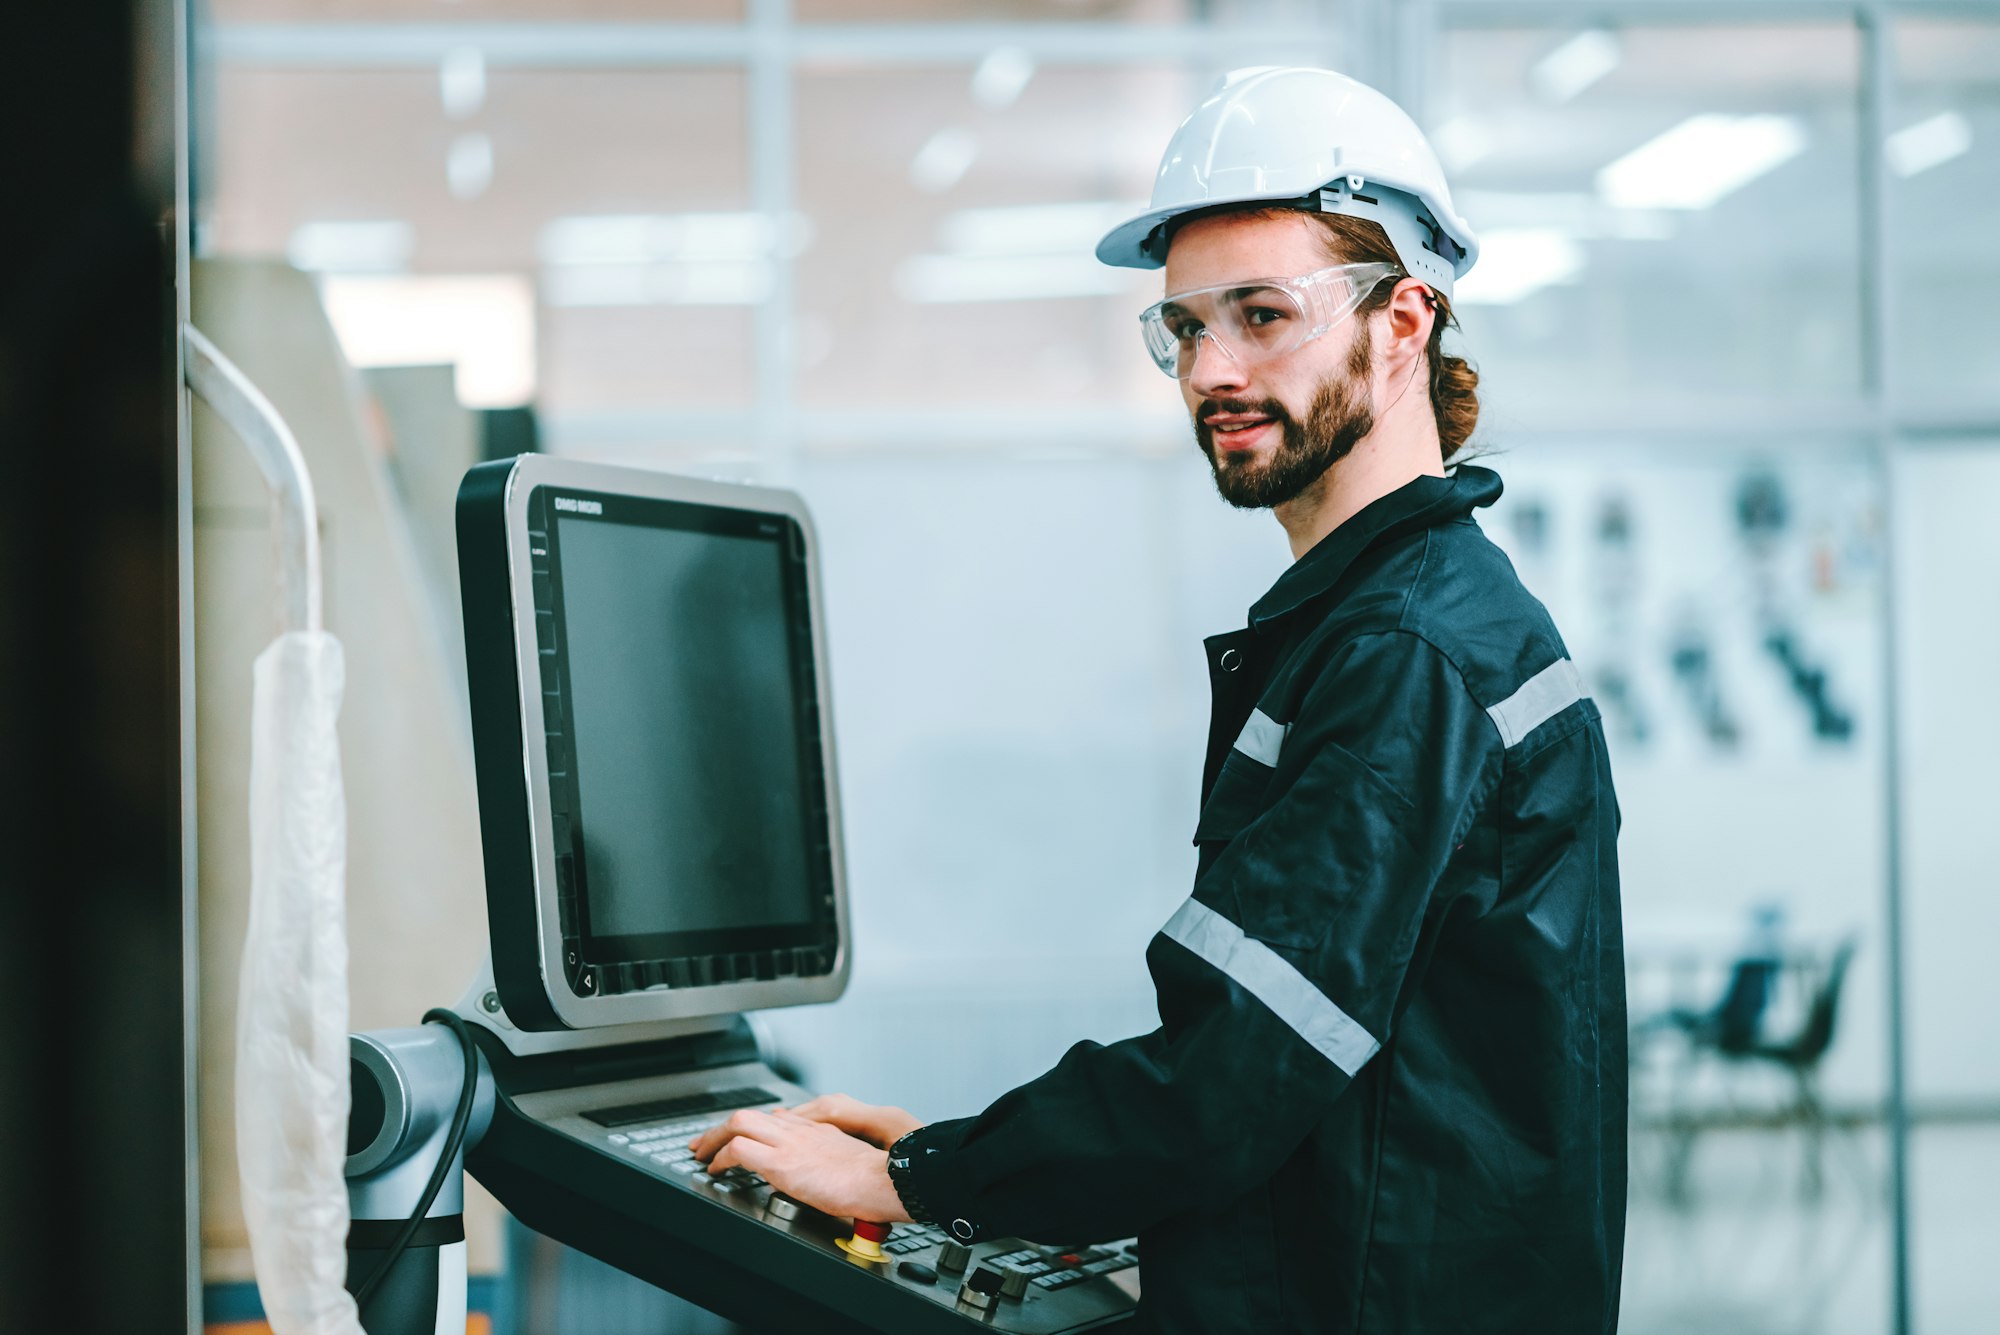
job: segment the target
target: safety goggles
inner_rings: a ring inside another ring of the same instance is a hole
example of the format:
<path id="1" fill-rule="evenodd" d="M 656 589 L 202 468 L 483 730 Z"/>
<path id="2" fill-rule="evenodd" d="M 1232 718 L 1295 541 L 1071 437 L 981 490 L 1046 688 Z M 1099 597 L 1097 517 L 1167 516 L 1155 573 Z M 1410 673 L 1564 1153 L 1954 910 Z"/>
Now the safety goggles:
<path id="1" fill-rule="evenodd" d="M 1139 318 L 1148 352 L 1163 373 L 1184 381 L 1192 373 L 1202 338 L 1210 339 L 1218 350 L 1241 366 L 1281 357 L 1336 327 L 1386 278 L 1401 276 L 1401 270 L 1392 264 L 1373 262 L 1331 266 L 1296 277 L 1259 279 L 1200 288 L 1173 294 L 1142 312 Z"/>

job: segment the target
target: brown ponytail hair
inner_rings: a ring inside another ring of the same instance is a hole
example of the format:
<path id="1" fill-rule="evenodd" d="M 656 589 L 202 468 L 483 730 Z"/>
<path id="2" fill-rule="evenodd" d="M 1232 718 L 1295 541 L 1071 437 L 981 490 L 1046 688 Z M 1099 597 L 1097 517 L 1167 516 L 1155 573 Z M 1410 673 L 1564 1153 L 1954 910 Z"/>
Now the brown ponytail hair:
<path id="1" fill-rule="evenodd" d="M 1445 329 L 1459 327 L 1447 298 L 1433 290 L 1431 295 L 1435 316 L 1426 351 L 1430 395 L 1444 461 L 1450 461 L 1472 436 L 1479 415 L 1478 372 L 1462 357 L 1442 355 L 1441 342 Z M 1403 267 L 1386 233 L 1378 223 L 1345 215 L 1308 213 L 1302 214 L 1326 230 L 1328 251 L 1334 264 L 1381 262 Z M 1358 318 L 1367 318 L 1387 306 L 1395 285 L 1386 283 L 1377 286 L 1356 312 Z M 1272 217 L 1295 210 L 1269 210 Z"/>

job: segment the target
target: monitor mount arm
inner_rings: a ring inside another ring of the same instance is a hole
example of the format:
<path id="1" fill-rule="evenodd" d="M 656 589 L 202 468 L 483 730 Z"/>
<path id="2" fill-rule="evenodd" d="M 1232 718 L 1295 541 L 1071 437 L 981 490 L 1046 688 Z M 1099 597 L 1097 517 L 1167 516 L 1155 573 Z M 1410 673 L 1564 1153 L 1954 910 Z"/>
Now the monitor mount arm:
<path id="1" fill-rule="evenodd" d="M 468 1034 L 446 1024 L 428 1023 L 417 1027 L 379 1030 L 350 1035 L 352 1101 L 346 1170 L 351 1221 L 347 1244 L 347 1286 L 356 1296 L 363 1328 L 370 1335 L 426 1335 L 465 1328 L 468 1278 L 464 1224 L 464 1159 L 490 1126 L 496 1101 L 492 1071 Z"/>
<path id="2" fill-rule="evenodd" d="M 451 1012 L 467 1027 L 463 1039 L 452 1025 L 436 1023 L 350 1034 L 352 1100 L 346 1170 L 350 1211 L 347 1288 L 359 1298 L 366 1335 L 426 1335 L 465 1328 L 468 1298 L 468 1270 L 463 1218 L 465 1163 L 492 1125 L 500 1093 L 483 1044 L 498 1044 L 496 1054 L 529 1059 L 610 1046 L 724 1034 L 747 1024 L 744 1016 L 726 1015 L 588 1031 L 541 1033 L 515 1028 L 502 1007 L 488 956 Z M 473 1049 L 469 1118 L 455 1145 L 451 1134 L 457 1107 L 465 1100 L 468 1068 L 465 1045 L 476 1028 L 482 1039 Z M 415 1229 L 408 1227 L 426 1193 L 432 1197 Z M 766 1036 L 751 1025 L 761 1056 Z M 439 1161 L 450 1152 L 440 1178 Z"/>

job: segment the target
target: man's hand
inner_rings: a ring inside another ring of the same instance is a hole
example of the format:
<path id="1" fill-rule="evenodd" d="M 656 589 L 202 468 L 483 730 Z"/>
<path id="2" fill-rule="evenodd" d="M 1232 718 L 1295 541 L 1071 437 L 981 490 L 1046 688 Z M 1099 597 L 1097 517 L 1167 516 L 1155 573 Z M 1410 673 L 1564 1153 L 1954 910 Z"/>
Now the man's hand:
<path id="1" fill-rule="evenodd" d="M 764 1178 L 775 1189 L 826 1214 L 889 1223 L 910 1220 L 888 1176 L 886 1152 L 824 1120 L 816 1120 L 783 1108 L 769 1112 L 740 1110 L 689 1143 L 697 1158 L 705 1160 L 712 1175 L 737 1165 Z"/>
<path id="2" fill-rule="evenodd" d="M 903 1108 L 865 1104 L 845 1094 L 830 1094 L 817 1097 L 791 1110 L 798 1116 L 832 1125 L 847 1133 L 886 1149 L 905 1134 L 925 1124 Z"/>

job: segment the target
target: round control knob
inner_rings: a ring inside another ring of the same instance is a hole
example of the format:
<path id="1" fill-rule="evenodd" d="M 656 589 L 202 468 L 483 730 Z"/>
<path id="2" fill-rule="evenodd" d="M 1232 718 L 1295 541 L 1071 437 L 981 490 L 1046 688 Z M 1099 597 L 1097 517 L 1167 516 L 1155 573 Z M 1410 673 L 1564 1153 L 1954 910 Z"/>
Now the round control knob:
<path id="1" fill-rule="evenodd" d="M 959 1301 L 978 1309 L 984 1310 L 991 1307 L 1004 1286 L 1004 1279 L 1000 1272 L 989 1267 L 982 1266 L 965 1280 L 958 1295 Z"/>
<path id="2" fill-rule="evenodd" d="M 941 1247 L 937 1265 L 938 1269 L 954 1273 L 963 1271 L 970 1260 L 971 1250 L 969 1246 L 956 1242 L 946 1242 Z"/>
<path id="3" fill-rule="evenodd" d="M 1003 1281 L 1000 1293 L 1002 1297 L 1017 1300 L 1023 1297 L 1030 1280 L 1029 1273 L 1017 1267 L 1010 1267 L 1003 1272 Z"/>
<path id="4" fill-rule="evenodd" d="M 767 1211 L 772 1217 L 782 1221 L 791 1221 L 797 1219 L 803 1208 L 800 1202 L 781 1193 L 774 1193 L 767 1205 Z"/>

